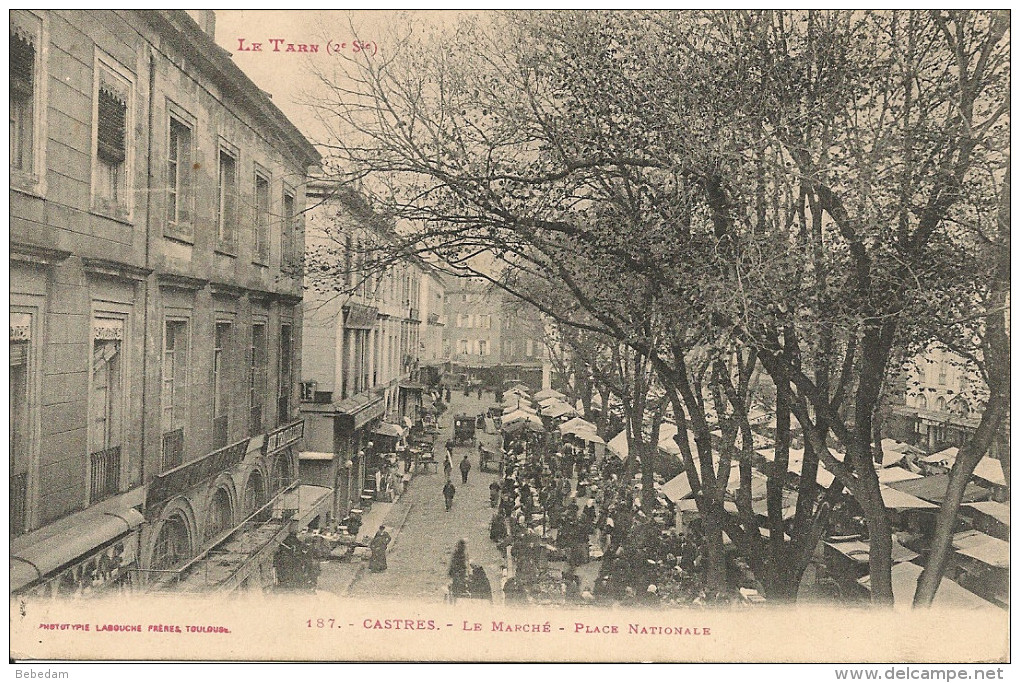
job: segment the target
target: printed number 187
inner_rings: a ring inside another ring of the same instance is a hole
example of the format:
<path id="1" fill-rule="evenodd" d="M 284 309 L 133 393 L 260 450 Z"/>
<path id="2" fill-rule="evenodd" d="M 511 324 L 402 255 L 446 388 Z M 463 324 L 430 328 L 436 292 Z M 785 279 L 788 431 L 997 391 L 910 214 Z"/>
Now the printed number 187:
<path id="1" fill-rule="evenodd" d="M 321 618 L 313 620 L 311 619 L 307 620 L 307 627 L 310 628 L 331 628 L 331 629 L 335 627 L 335 619 L 324 619 Z"/>

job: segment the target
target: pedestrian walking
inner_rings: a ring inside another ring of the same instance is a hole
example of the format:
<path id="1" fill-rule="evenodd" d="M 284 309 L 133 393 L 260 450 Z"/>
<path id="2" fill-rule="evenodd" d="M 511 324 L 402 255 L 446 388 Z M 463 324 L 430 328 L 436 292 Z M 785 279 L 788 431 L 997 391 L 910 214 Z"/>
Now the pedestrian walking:
<path id="1" fill-rule="evenodd" d="M 449 477 L 444 485 L 443 492 L 447 512 L 451 511 L 456 489 Z"/>
<path id="2" fill-rule="evenodd" d="M 452 602 L 455 602 L 458 597 L 465 597 L 468 593 L 468 568 L 469 564 L 467 554 L 465 539 L 461 539 L 457 543 L 451 557 L 450 565 L 448 571 L 448 576 L 450 580 L 449 594 Z"/>
<path id="3" fill-rule="evenodd" d="M 486 600 L 492 603 L 492 592 L 491 585 L 484 568 L 480 565 L 476 564 L 471 564 L 472 572 L 467 585 L 468 592 L 472 598 L 477 599 Z"/>
<path id="4" fill-rule="evenodd" d="M 392 539 L 391 535 L 387 532 L 385 526 L 381 525 L 369 545 L 371 553 L 369 564 L 369 570 L 373 572 L 381 572 L 387 570 L 387 548 Z"/>
<path id="5" fill-rule="evenodd" d="M 461 473 L 462 479 L 462 483 L 466 485 L 468 482 L 468 475 L 471 469 L 471 464 L 466 454 L 460 463 L 459 468 Z"/>
<path id="6" fill-rule="evenodd" d="M 496 508 L 499 502 L 501 495 L 501 486 L 496 480 L 489 484 L 490 498 L 490 507 Z"/>
<path id="7" fill-rule="evenodd" d="M 482 400 L 483 395 L 483 391 L 482 387 L 478 387 L 477 392 L 477 398 L 478 400 Z"/>

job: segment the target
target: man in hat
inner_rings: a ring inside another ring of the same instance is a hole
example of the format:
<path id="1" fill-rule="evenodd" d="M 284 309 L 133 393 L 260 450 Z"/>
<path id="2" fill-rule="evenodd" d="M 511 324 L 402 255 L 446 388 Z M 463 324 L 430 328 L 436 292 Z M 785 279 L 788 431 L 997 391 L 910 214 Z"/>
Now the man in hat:
<path id="1" fill-rule="evenodd" d="M 452 508 L 453 501 L 456 491 L 452 481 L 448 478 L 443 488 L 443 493 L 445 501 L 446 511 L 449 512 Z"/>
<path id="2" fill-rule="evenodd" d="M 459 465 L 459 467 L 462 477 L 462 483 L 466 485 L 468 482 L 468 475 L 471 468 L 471 464 L 467 455 L 465 455 Z"/>

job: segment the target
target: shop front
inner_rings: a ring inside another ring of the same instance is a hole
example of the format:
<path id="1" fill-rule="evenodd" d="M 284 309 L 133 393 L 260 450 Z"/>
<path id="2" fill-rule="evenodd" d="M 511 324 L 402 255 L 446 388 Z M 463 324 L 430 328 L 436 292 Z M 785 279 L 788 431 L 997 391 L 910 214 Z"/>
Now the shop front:
<path id="1" fill-rule="evenodd" d="M 365 484 L 368 473 L 368 453 L 371 449 L 372 432 L 385 415 L 385 402 L 384 397 L 363 393 L 335 404 L 334 429 L 334 452 L 337 459 L 334 486 L 335 498 L 334 508 L 339 519 L 346 517 L 352 509 L 361 509 L 363 505 L 370 505 L 373 495 L 365 491 Z"/>

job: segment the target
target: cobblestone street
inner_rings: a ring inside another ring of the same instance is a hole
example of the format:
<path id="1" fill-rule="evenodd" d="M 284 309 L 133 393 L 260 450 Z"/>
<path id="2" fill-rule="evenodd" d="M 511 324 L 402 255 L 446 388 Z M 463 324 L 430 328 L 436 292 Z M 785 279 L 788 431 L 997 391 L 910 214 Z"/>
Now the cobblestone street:
<path id="1" fill-rule="evenodd" d="M 380 598 L 413 598 L 417 600 L 443 602 L 448 581 L 446 572 L 454 545 L 461 538 L 467 539 L 469 561 L 483 565 L 493 587 L 494 601 L 501 602 L 500 581 L 503 559 L 488 537 L 488 526 L 493 512 L 489 504 L 488 484 L 497 478 L 497 474 L 480 472 L 477 445 L 455 447 L 453 480 L 457 490 L 452 510 L 446 513 L 442 492 L 444 481 L 442 466 L 446 441 L 452 437 L 454 416 L 462 412 L 474 416 L 493 404 L 493 395 L 487 392 L 479 402 L 475 394 L 465 398 L 462 391 L 452 394 L 452 404 L 440 419 L 441 432 L 436 443 L 436 459 L 440 464 L 438 473 L 419 473 L 400 502 L 409 504 L 395 506 L 385 522 L 395 537 L 388 554 L 388 570 L 379 574 L 362 570 L 349 589 L 349 594 L 362 599 Z M 472 465 L 467 485 L 462 484 L 458 464 L 466 453 Z M 495 445 L 499 437 L 478 431 L 476 435 L 485 445 Z M 374 529 L 365 528 L 364 533 L 374 533 Z"/>

